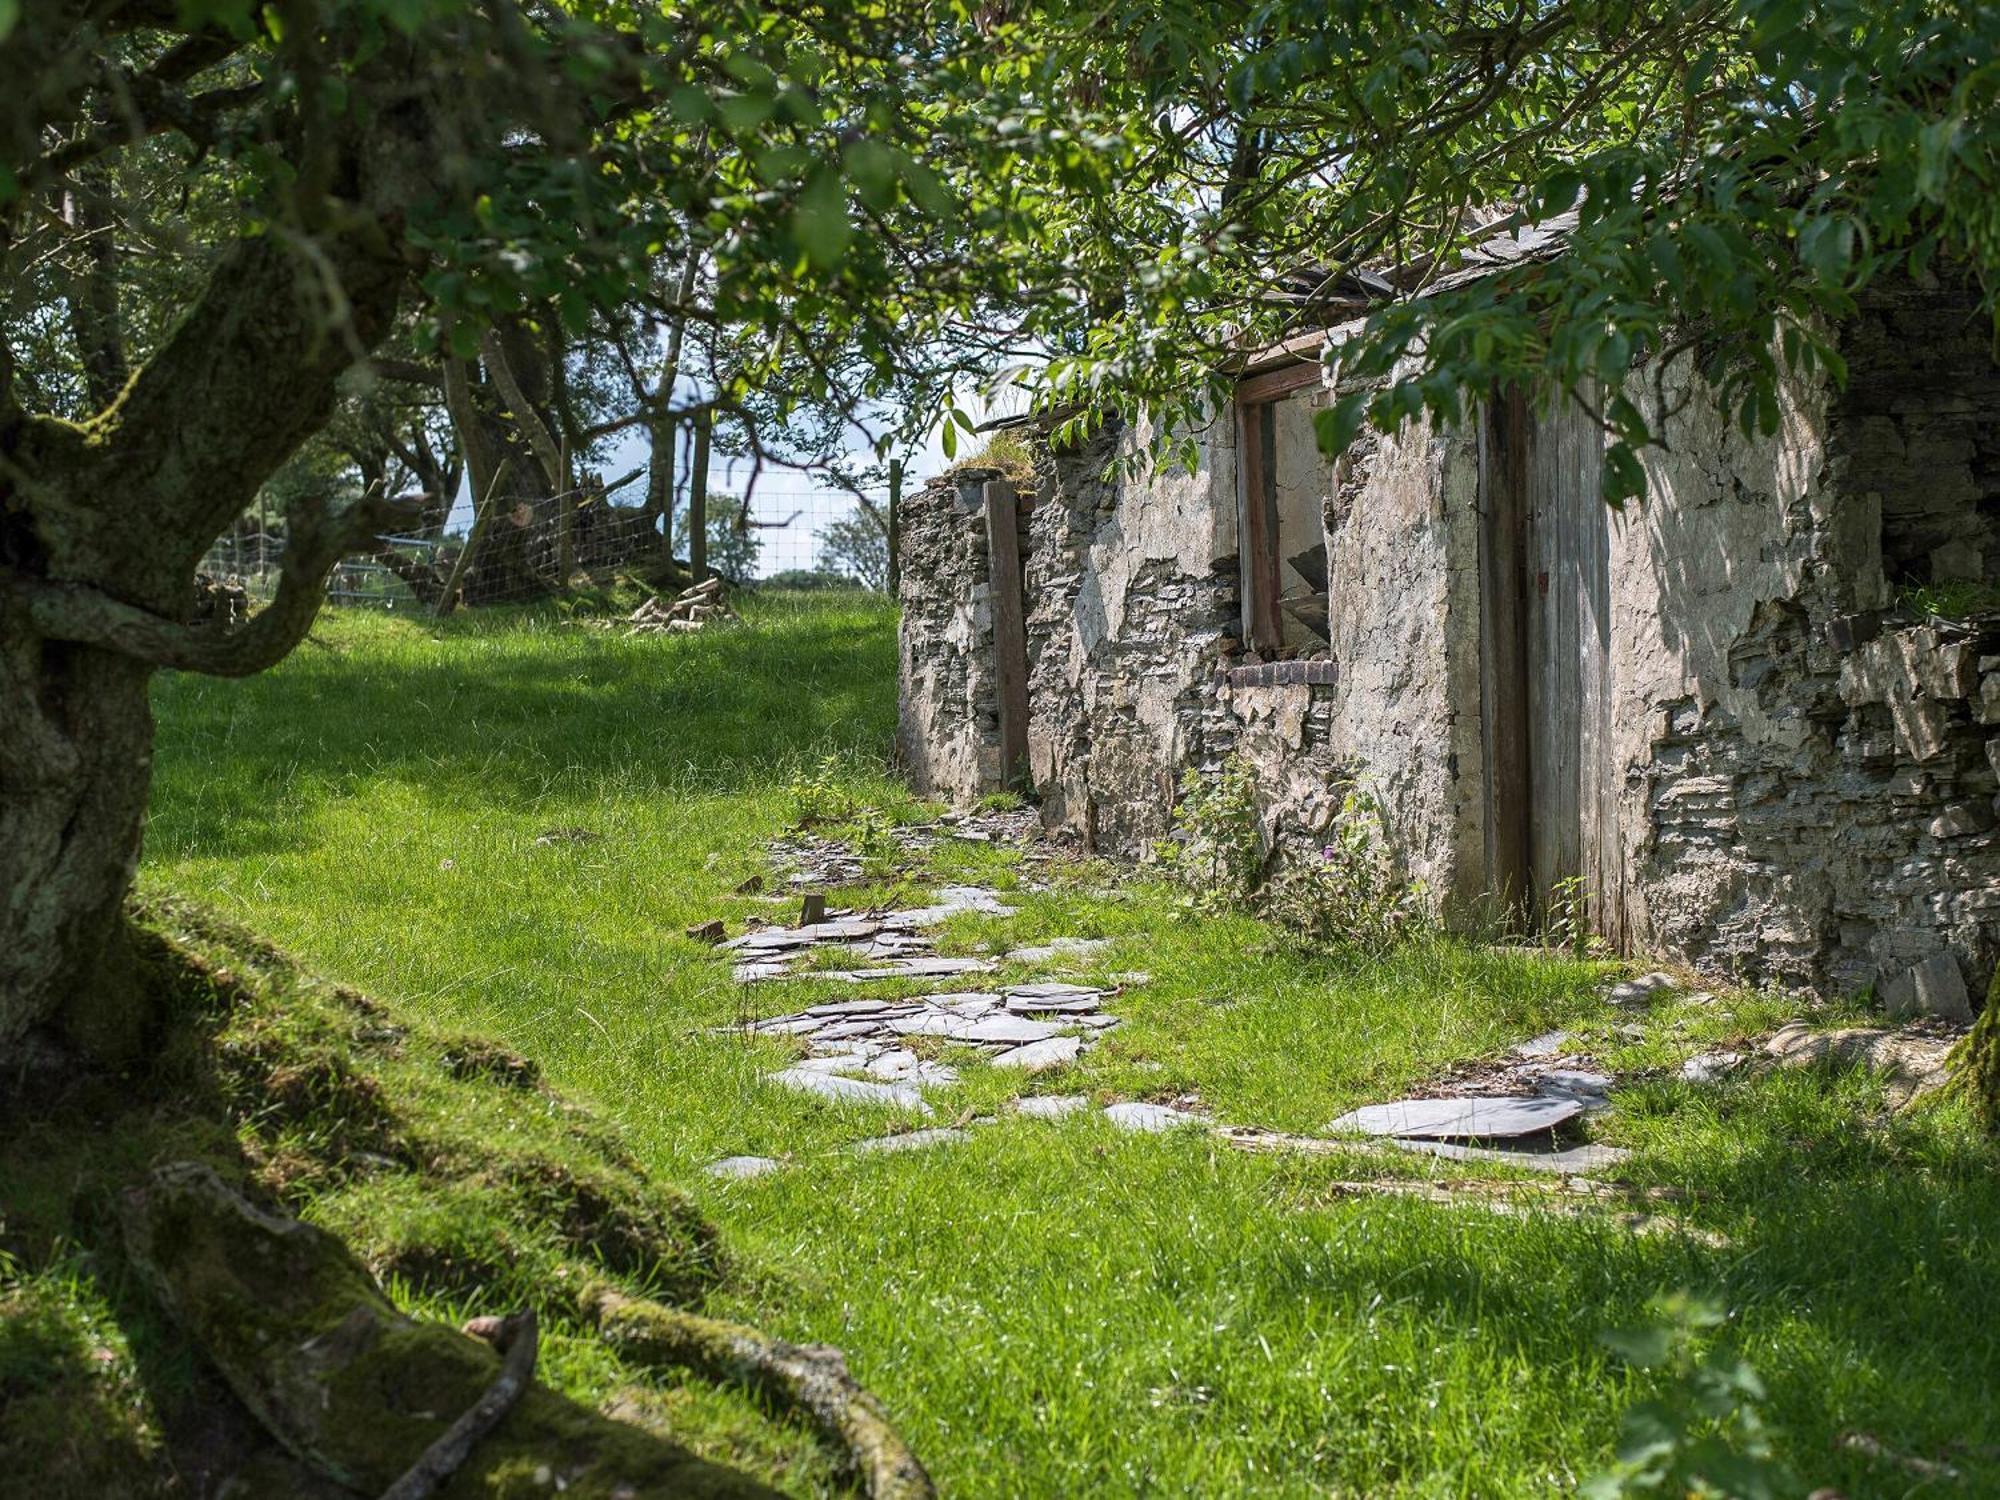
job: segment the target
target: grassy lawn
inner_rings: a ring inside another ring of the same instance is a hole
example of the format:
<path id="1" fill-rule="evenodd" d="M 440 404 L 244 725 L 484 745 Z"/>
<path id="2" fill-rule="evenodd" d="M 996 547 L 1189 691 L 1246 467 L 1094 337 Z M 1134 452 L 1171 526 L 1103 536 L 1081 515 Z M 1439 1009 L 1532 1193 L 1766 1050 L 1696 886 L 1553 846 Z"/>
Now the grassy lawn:
<path id="1" fill-rule="evenodd" d="M 1335 1194 L 1329 1183 L 1388 1175 L 1496 1176 L 1498 1169 L 1398 1158 L 1240 1154 L 1199 1132 L 1127 1137 L 1090 1113 L 1057 1123 L 1007 1119 L 946 1150 L 854 1157 L 838 1149 L 895 1122 L 768 1087 L 791 1044 L 718 1033 L 747 1003 L 723 956 L 682 935 L 692 923 L 775 911 L 733 891 L 796 817 L 795 783 L 810 776 L 893 819 L 919 816 L 887 765 L 895 708 L 894 617 L 867 599 L 781 595 L 752 601 L 744 629 L 637 640 L 530 616 L 451 623 L 341 614 L 278 671 L 243 683 L 166 679 L 145 883 L 214 906 L 413 1019 L 499 1038 L 616 1122 L 643 1168 L 694 1195 L 740 1263 L 707 1306 L 791 1337 L 840 1344 L 951 1495 L 1535 1495 L 1563 1492 L 1609 1461 L 1621 1413 L 1657 1388 L 1606 1350 L 1600 1335 L 1641 1322 L 1654 1294 L 1687 1288 L 1727 1308 L 1714 1342 L 1757 1368 L 1779 1453 L 1804 1480 L 1857 1495 L 2000 1492 L 1991 1403 L 2000 1382 L 2000 1162 L 1953 1106 L 1888 1117 L 1867 1075 L 1785 1072 L 1704 1088 L 1660 1080 L 1624 1089 L 1598 1136 L 1636 1149 L 1622 1176 L 1691 1195 L 1675 1211 L 1706 1235 L 1635 1235 L 1605 1215 L 1504 1217 L 1476 1207 Z M 1254 921 L 1189 914 L 1163 889 L 1085 869 L 1047 891 L 1015 890 L 1013 918 L 955 918 L 941 946 L 966 952 L 1064 934 L 1115 939 L 1079 973 L 1149 972 L 1116 1003 L 1128 1022 L 1043 1090 L 1198 1103 L 1220 1120 L 1298 1132 L 1554 1026 L 1618 1069 L 1663 1068 L 1700 1046 L 1767 1032 L 1798 1003 L 1746 994 L 1655 1007 L 1636 1036 L 1600 997 L 1601 969 L 1547 955 L 1426 942 L 1366 968 L 1298 953 Z M 674 1419 L 697 1446 L 751 1463 L 803 1493 L 833 1484 L 802 1437 L 759 1438 L 740 1404 L 698 1391 L 672 1397 Z M 627 1377 L 606 1357 L 557 1331 L 547 1372 L 581 1396 L 600 1397 Z M 977 1063 L 937 1099 L 940 1122 L 993 1109 L 1022 1082 Z M 1016 851 L 972 846 L 940 854 L 934 876 L 1016 886 Z M 1897 1453 L 1950 1458 L 1963 1480 L 1934 1482 L 1838 1440 L 1853 1430 Z M 788 1170 L 746 1182 L 710 1180 L 701 1165 L 740 1152 L 790 1158 Z M 803 979 L 748 992 L 758 1014 L 798 1008 L 829 988 Z M 399 1290 L 443 1315 L 460 1305 L 415 1284 Z"/>

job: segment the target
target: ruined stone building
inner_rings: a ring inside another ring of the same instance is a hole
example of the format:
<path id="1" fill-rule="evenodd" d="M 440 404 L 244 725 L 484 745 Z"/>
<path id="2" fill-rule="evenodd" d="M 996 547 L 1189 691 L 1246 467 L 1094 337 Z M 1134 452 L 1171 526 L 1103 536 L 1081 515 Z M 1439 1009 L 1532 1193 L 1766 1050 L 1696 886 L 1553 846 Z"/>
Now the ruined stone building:
<path id="1" fill-rule="evenodd" d="M 1274 351 L 1246 370 L 1231 410 L 1202 432 L 1196 471 L 1112 471 L 1141 435 L 1113 428 L 1079 451 L 1042 453 L 1036 483 L 1011 487 L 978 470 L 947 474 L 904 503 L 901 751 L 919 788 L 960 802 L 1024 778 L 1050 823 L 1109 853 L 1136 854 L 1167 829 L 1183 769 L 1213 771 L 1238 752 L 1256 765 L 1272 828 L 1310 837 L 1358 778 L 1381 802 L 1403 863 L 1453 917 L 1487 911 L 1498 892 L 1543 902 L 1565 881 L 1581 882 L 1595 929 L 1616 945 L 1724 975 L 1848 994 L 1870 987 L 1893 1007 L 1967 1015 L 2000 965 L 2000 615 L 1947 619 L 1919 611 L 1921 585 L 2000 582 L 2000 370 L 1971 292 L 1909 283 L 1878 289 L 1838 336 L 1852 374 L 1844 390 L 1801 380 L 1787 390 L 1779 436 L 1746 439 L 1684 369 L 1636 373 L 1630 394 L 1664 417 L 1664 446 L 1648 451 L 1645 500 L 1616 513 L 1599 500 L 1600 428 L 1579 408 L 1497 396 L 1454 425 L 1363 436 L 1336 462 L 1316 451 L 1312 413 L 1333 399 L 1317 348 Z"/>

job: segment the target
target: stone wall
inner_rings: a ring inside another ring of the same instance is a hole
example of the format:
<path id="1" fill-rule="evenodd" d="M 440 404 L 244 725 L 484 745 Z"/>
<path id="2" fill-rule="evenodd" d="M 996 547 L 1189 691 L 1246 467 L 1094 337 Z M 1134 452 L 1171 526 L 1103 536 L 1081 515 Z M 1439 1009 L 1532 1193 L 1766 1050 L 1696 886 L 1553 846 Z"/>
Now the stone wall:
<path id="1" fill-rule="evenodd" d="M 1959 292 L 1903 285 L 1875 297 L 1841 333 L 1853 380 L 1842 394 L 1805 381 L 1786 390 L 1779 435 L 1747 439 L 1682 369 L 1636 372 L 1631 391 L 1665 415 L 1666 445 L 1647 454 L 1648 494 L 1611 523 L 1602 544 L 1609 605 L 1599 673 L 1608 727 L 1590 805 L 1602 810 L 1613 930 L 1630 946 L 1719 974 L 1849 993 L 1871 986 L 1893 1005 L 1962 1014 L 1984 994 L 2000 955 L 2000 618 L 1957 625 L 1914 616 L 1900 586 L 2000 578 L 2000 375 Z M 1288 516 L 1303 490 L 1322 496 L 1328 589 L 1325 647 L 1287 635 L 1294 658 L 1263 663 L 1241 648 L 1234 420 L 1199 434 L 1194 472 L 1133 469 L 1148 434 L 1108 428 L 1078 451 L 1046 455 L 1024 535 L 1032 775 L 1045 820 L 1112 854 L 1139 855 L 1169 827 L 1177 780 L 1242 753 L 1257 767 L 1274 833 L 1312 837 L 1357 780 L 1381 801 L 1408 872 L 1424 880 L 1448 912 L 1471 912 L 1496 885 L 1482 632 L 1480 418 L 1360 440 L 1338 463 L 1281 450 Z M 903 750 L 920 787 L 964 801 L 998 784 L 998 747 L 977 476 L 929 488 L 905 508 Z M 1296 439 L 1327 393 L 1308 385 L 1273 430 Z"/>
<path id="2" fill-rule="evenodd" d="M 968 803 L 1002 783 L 983 485 L 996 471 L 967 468 L 937 478 L 901 501 L 900 515 L 899 757 L 915 791 L 957 803 Z"/>
<path id="3" fill-rule="evenodd" d="M 1872 986 L 1890 1004 L 1964 1015 L 2000 963 L 2000 838 L 1994 834 L 1997 755 L 1982 663 L 2000 668 L 2000 621 L 1955 627 L 1896 609 L 1895 584 L 1962 575 L 1993 521 L 1992 469 L 1979 470 L 1973 431 L 2000 431 L 2000 383 L 1983 346 L 1943 340 L 1943 325 L 1963 326 L 1952 292 L 1904 287 L 1879 299 L 1842 333 L 1852 383 L 1837 399 L 1820 385 L 1788 391 L 1779 437 L 1746 441 L 1703 392 L 1669 379 L 1667 451 L 1650 455 L 1647 503 L 1612 533 L 1612 594 L 1617 606 L 1612 672 L 1627 921 L 1635 943 L 1715 971 L 1849 994 Z"/>

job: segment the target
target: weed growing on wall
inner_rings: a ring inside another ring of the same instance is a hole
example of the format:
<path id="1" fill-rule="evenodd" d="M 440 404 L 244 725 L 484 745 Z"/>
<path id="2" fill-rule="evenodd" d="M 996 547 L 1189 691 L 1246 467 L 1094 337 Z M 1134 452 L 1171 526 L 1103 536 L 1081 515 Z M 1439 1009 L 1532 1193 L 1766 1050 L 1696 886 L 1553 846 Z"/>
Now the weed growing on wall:
<path id="1" fill-rule="evenodd" d="M 1428 906 L 1424 887 L 1402 877 L 1392 856 L 1384 818 L 1375 799 L 1359 787 L 1349 788 L 1318 852 L 1302 856 L 1280 849 L 1265 829 L 1253 767 L 1241 757 L 1232 757 L 1212 780 L 1190 771 L 1184 776 L 1173 836 L 1155 845 L 1161 864 L 1201 910 L 1244 910 L 1264 917 L 1307 946 L 1380 954 L 1426 923 Z"/>

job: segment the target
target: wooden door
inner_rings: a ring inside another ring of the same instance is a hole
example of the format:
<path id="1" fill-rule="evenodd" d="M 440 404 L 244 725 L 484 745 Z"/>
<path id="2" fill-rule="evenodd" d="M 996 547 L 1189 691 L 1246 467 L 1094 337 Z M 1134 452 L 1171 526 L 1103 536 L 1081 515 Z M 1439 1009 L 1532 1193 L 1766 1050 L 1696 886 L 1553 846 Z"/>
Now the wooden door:
<path id="1" fill-rule="evenodd" d="M 1553 900 L 1576 884 L 1587 899 L 1590 927 L 1616 945 L 1622 941 L 1622 870 L 1616 833 L 1610 710 L 1609 516 L 1599 492 L 1604 435 L 1583 407 L 1568 400 L 1541 414 L 1518 392 L 1497 395 L 1484 417 L 1482 573 L 1489 815 L 1488 851 L 1494 886 L 1546 919 Z"/>

